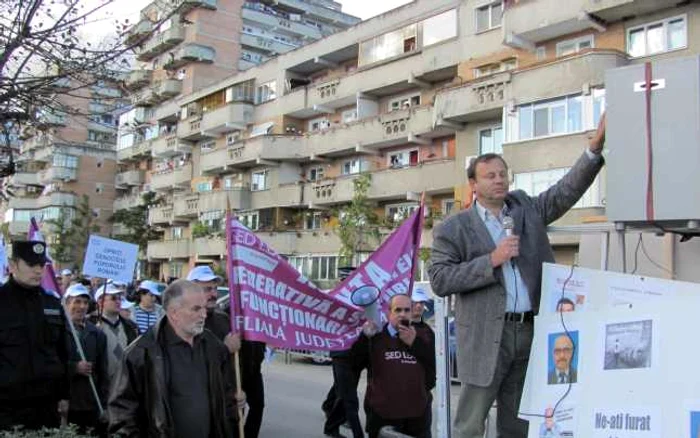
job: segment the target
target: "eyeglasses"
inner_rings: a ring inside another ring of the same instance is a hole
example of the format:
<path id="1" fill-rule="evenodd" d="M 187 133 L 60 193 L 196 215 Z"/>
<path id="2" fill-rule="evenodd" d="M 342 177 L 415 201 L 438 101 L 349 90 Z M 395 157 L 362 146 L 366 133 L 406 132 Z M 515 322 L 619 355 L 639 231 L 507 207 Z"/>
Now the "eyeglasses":
<path id="1" fill-rule="evenodd" d="M 202 286 L 202 289 L 206 292 L 211 292 L 216 291 L 216 287 L 214 286 Z"/>
<path id="2" fill-rule="evenodd" d="M 411 312 L 411 308 L 409 307 L 405 308 L 401 307 L 397 307 L 393 309 L 394 314 L 395 313 L 407 313 Z"/>

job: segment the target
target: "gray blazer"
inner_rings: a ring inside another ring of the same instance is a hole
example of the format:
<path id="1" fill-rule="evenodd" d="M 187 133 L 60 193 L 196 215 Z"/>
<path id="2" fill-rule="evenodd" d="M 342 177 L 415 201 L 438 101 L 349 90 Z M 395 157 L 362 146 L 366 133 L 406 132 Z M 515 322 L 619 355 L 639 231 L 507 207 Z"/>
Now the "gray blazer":
<path id="1" fill-rule="evenodd" d="M 470 208 L 448 218 L 435 229 L 429 273 L 433 292 L 440 296 L 456 295 L 457 357 L 459 374 L 461 382 L 479 386 L 487 386 L 491 384 L 496 366 L 503 328 L 506 303 L 506 291 L 501 267 L 492 268 L 489 254 L 497 247 L 475 208 Z M 546 226 L 562 216 L 577 202 L 594 180 L 603 164 L 602 157 L 591 158 L 584 153 L 567 174 L 555 185 L 536 197 L 531 197 L 522 191 L 513 191 L 508 193 L 505 200 L 514 223 L 514 234 L 520 236 L 520 255 L 515 261 L 527 286 L 534 313 L 539 311 L 542 262 L 554 262 L 553 254 L 546 231 Z"/>

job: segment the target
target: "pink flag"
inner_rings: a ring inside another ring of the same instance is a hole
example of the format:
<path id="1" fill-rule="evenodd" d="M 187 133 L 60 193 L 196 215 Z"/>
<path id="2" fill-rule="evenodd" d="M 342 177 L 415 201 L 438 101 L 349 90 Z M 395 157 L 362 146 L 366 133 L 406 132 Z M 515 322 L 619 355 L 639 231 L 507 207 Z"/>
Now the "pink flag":
<path id="1" fill-rule="evenodd" d="M 52 262 L 50 259 L 45 266 L 44 272 L 42 276 L 41 285 L 44 290 L 49 291 L 53 291 L 60 296 L 62 296 L 63 292 L 56 280 L 55 273 Z M 28 240 L 45 241 L 36 221 L 34 217 L 31 217 L 28 235 Z M 47 258 L 48 256 L 48 244 L 47 246 Z"/>
<path id="2" fill-rule="evenodd" d="M 350 296 L 352 292 L 364 286 L 375 286 L 381 291 L 381 303 L 385 304 L 393 294 L 410 294 L 412 286 L 422 228 L 423 204 L 347 279 L 328 294 L 314 285 L 251 231 L 237 221 L 227 217 L 228 271 L 232 325 L 236 331 L 242 331 L 244 339 L 262 341 L 276 347 L 325 351 L 346 350 L 353 344 L 360 332 L 363 321 L 363 310 L 351 303 Z"/>
<path id="3" fill-rule="evenodd" d="M 385 309 L 391 296 L 398 294 L 411 294 L 413 285 L 418 253 L 420 246 L 424 206 L 422 201 L 421 204 L 403 224 L 389 236 L 375 252 L 340 284 L 330 292 L 330 295 L 349 301 L 352 292 L 363 286 L 375 286 L 381 291 L 380 302 Z"/>

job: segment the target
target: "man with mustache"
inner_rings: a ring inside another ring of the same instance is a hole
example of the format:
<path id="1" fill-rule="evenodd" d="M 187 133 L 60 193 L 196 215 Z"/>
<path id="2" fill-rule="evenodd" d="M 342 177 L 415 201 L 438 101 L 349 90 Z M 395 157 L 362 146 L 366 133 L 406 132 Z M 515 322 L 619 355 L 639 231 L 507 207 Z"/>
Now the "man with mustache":
<path id="1" fill-rule="evenodd" d="M 237 436 L 235 396 L 235 379 L 228 349 L 205 326 L 207 311 L 207 297 L 200 286 L 187 280 L 177 280 L 167 287 L 163 294 L 165 317 L 128 347 L 120 370 L 113 384 L 108 407 L 111 433 L 117 435 L 147 437 L 156 436 L 218 438 Z"/>

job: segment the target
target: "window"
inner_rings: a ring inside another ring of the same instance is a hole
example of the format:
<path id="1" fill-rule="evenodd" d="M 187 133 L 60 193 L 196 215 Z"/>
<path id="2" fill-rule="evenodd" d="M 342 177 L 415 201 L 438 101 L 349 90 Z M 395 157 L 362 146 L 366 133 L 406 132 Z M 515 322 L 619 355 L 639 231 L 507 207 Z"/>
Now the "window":
<path id="1" fill-rule="evenodd" d="M 410 216 L 413 212 L 419 208 L 419 203 L 403 203 L 401 204 L 389 204 L 385 206 L 385 214 L 387 219 L 396 223 L 398 223 L 404 220 Z"/>
<path id="2" fill-rule="evenodd" d="M 309 181 L 316 181 L 320 180 L 324 178 L 324 168 L 321 166 L 317 167 L 313 167 L 309 169 L 308 173 L 308 177 Z"/>
<path id="3" fill-rule="evenodd" d="M 502 72 L 512 70 L 517 68 L 517 58 L 510 58 L 500 62 L 477 67 L 474 72 L 476 78 L 481 77 Z"/>
<path id="4" fill-rule="evenodd" d="M 417 27 L 415 23 L 401 29 L 378 36 L 372 39 L 360 43 L 358 66 L 364 66 L 384 60 L 392 58 L 417 49 L 416 45 Z"/>
<path id="5" fill-rule="evenodd" d="M 496 2 L 476 9 L 476 33 L 482 32 L 499 27 L 501 26 L 502 8 L 502 2 Z"/>
<path id="6" fill-rule="evenodd" d="M 536 196 L 543 192 L 558 182 L 569 170 L 569 168 L 560 168 L 524 173 L 518 173 L 514 175 L 514 188 L 517 190 L 524 190 L 529 196 Z M 587 191 L 573 208 L 581 208 L 602 207 L 600 184 L 600 177 L 597 177 Z"/>
<path id="7" fill-rule="evenodd" d="M 322 212 L 308 212 L 305 214 L 304 229 L 308 230 L 317 229 L 321 229 L 322 219 Z"/>
<path id="8" fill-rule="evenodd" d="M 422 22 L 423 34 L 423 47 L 427 46 L 456 37 L 457 35 L 457 11 L 453 9 L 425 20 Z"/>
<path id="9" fill-rule="evenodd" d="M 222 230 L 224 223 L 223 219 L 225 215 L 223 210 L 214 210 L 201 213 L 199 217 L 199 221 L 207 226 L 211 229 L 216 230 Z"/>
<path id="10" fill-rule="evenodd" d="M 627 49 L 629 54 L 634 57 L 645 56 L 687 47 L 687 25 L 686 16 L 683 15 L 631 28 L 627 30 Z"/>
<path id="11" fill-rule="evenodd" d="M 172 228 L 171 229 L 171 239 L 174 240 L 182 239 L 183 237 L 183 227 L 174 227 Z"/>
<path id="12" fill-rule="evenodd" d="M 249 80 L 235 85 L 231 87 L 226 90 L 226 102 L 250 102 L 254 101 L 254 91 L 255 89 L 253 80 Z"/>
<path id="13" fill-rule="evenodd" d="M 276 88 L 276 81 L 272 81 L 259 85 L 256 90 L 256 103 L 258 104 L 262 103 L 276 99 L 277 95 Z"/>
<path id="14" fill-rule="evenodd" d="M 207 181 L 209 182 L 200 182 L 196 184 L 196 191 L 199 192 L 207 192 L 212 190 L 212 185 L 213 185 L 211 181 Z"/>
<path id="15" fill-rule="evenodd" d="M 259 191 L 268 189 L 269 179 L 269 170 L 265 170 L 252 173 L 252 178 L 251 191 Z"/>
<path id="16" fill-rule="evenodd" d="M 594 47 L 594 35 L 587 35 L 582 37 L 577 38 L 563 41 L 556 44 L 556 56 L 558 57 L 565 56 L 580 52 L 585 49 L 589 49 Z"/>
<path id="17" fill-rule="evenodd" d="M 232 145 L 237 142 L 240 138 L 241 134 L 240 131 L 239 131 L 226 135 L 226 144 L 228 145 Z"/>
<path id="18" fill-rule="evenodd" d="M 400 97 L 389 101 L 388 108 L 389 112 L 398 110 L 412 108 L 410 107 L 420 106 L 421 102 L 421 97 L 419 93 Z"/>
<path id="19" fill-rule="evenodd" d="M 443 215 L 443 216 L 447 216 L 451 214 L 454 209 L 455 202 L 454 199 L 445 199 L 443 200 L 442 201 L 442 207 L 441 211 Z"/>
<path id="20" fill-rule="evenodd" d="M 313 256 L 309 258 L 310 270 L 308 273 L 307 277 L 312 280 L 332 280 L 337 278 L 337 268 L 338 256 Z"/>
<path id="21" fill-rule="evenodd" d="M 605 112 L 605 89 L 592 89 L 593 103 L 593 126 L 597 126 L 600 120 L 601 115 Z"/>
<path id="22" fill-rule="evenodd" d="M 76 156 L 57 153 L 53 155 L 53 167 L 61 167 L 70 168 L 74 169 L 78 167 L 78 162 L 79 158 Z"/>
<path id="23" fill-rule="evenodd" d="M 414 166 L 418 164 L 418 148 L 413 150 L 400 151 L 389 153 L 387 159 L 388 161 L 387 166 L 394 168 L 398 168 L 408 166 Z"/>
<path id="24" fill-rule="evenodd" d="M 259 214 L 256 210 L 256 212 L 251 212 L 241 213 L 238 217 L 239 222 L 251 230 L 257 230 L 259 227 Z"/>
<path id="25" fill-rule="evenodd" d="M 98 194 L 100 194 L 104 192 L 104 184 L 100 183 L 96 183 L 95 186 L 95 192 Z"/>
<path id="26" fill-rule="evenodd" d="M 546 59 L 546 47 L 544 46 L 538 46 L 536 49 L 536 59 L 537 61 L 541 61 Z"/>
<path id="27" fill-rule="evenodd" d="M 329 128 L 330 126 L 330 122 L 327 118 L 323 117 L 322 118 L 318 118 L 310 120 L 308 122 L 307 130 L 310 132 L 317 131 Z"/>
<path id="28" fill-rule="evenodd" d="M 343 162 L 341 170 L 342 175 L 356 174 L 360 172 L 361 163 L 359 159 L 354 159 Z"/>
<path id="29" fill-rule="evenodd" d="M 182 278 L 183 272 L 183 265 L 185 265 L 181 262 L 170 262 L 168 265 L 169 276 L 172 277 L 178 278 Z"/>
<path id="30" fill-rule="evenodd" d="M 342 112 L 342 119 L 343 123 L 350 123 L 357 120 L 357 110 L 355 107 L 354 109 L 348 110 Z"/>
<path id="31" fill-rule="evenodd" d="M 550 100 L 536 103 L 523 105 L 517 108 L 517 113 L 519 126 L 518 135 L 519 140 L 542 137 L 553 135 L 577 132 L 583 130 L 583 99 L 581 95 L 576 95 L 563 98 Z"/>
<path id="32" fill-rule="evenodd" d="M 485 129 L 479 131 L 479 154 L 494 153 L 499 154 L 503 154 L 503 130 L 501 126 Z"/>
<path id="33" fill-rule="evenodd" d="M 205 140 L 207 141 L 200 142 L 199 147 L 200 145 L 200 150 L 203 152 L 207 152 L 212 150 L 214 149 L 216 145 L 216 141 L 214 140 Z"/>

